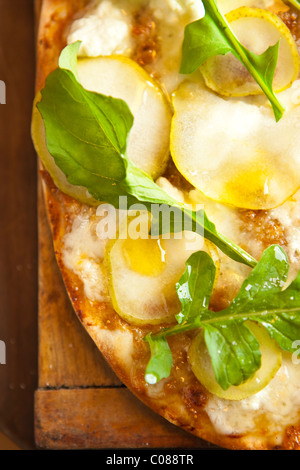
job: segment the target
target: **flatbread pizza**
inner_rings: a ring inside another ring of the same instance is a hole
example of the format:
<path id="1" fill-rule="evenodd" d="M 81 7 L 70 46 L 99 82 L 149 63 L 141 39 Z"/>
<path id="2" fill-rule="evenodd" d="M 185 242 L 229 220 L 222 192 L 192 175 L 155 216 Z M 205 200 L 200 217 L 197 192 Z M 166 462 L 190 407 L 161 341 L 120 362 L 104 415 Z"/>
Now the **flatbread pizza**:
<path id="1" fill-rule="evenodd" d="M 138 398 L 172 423 L 212 443 L 231 449 L 298 449 L 300 428 L 300 369 L 298 356 L 300 341 L 300 167 L 300 141 L 299 18 L 298 5 L 266 0 L 132 0 L 43 0 L 38 32 L 36 96 L 33 109 L 32 136 L 40 161 L 40 171 L 55 253 L 71 301 L 80 321 L 120 379 Z"/>

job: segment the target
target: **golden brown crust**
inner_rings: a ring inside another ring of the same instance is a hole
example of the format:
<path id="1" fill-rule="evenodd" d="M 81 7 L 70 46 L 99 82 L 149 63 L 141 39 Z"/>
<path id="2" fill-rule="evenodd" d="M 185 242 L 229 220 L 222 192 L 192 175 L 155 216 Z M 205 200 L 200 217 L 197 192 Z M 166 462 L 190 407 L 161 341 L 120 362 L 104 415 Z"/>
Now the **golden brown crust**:
<path id="1" fill-rule="evenodd" d="M 174 356 L 175 367 L 171 377 L 167 380 L 162 389 L 158 388 L 155 396 L 150 397 L 143 379 L 144 367 L 149 357 L 149 352 L 141 338 L 147 333 L 147 327 L 140 329 L 129 325 L 117 315 L 109 304 L 89 301 L 84 294 L 82 282 L 71 270 L 67 269 L 63 261 L 63 238 L 69 230 L 75 217 L 84 209 L 82 205 L 57 189 L 46 171 L 42 170 L 43 187 L 49 220 L 52 231 L 55 252 L 70 299 L 81 322 L 91 336 L 106 359 L 120 378 L 133 393 L 151 408 L 176 425 L 200 437 L 223 447 L 234 449 L 270 449 L 275 446 L 261 433 L 241 436 L 217 434 L 204 408 L 207 398 L 207 393 L 195 378 L 187 366 L 186 355 L 187 345 L 191 338 L 185 335 L 175 343 L 172 339 L 170 343 Z M 44 0 L 40 19 L 37 44 L 37 70 L 36 87 L 39 91 L 43 86 L 47 75 L 56 68 L 60 51 L 66 44 L 66 31 L 74 18 L 88 4 L 88 0 Z M 133 367 L 126 367 L 126 362 L 116 350 L 111 334 L 116 332 L 129 333 L 134 340 Z M 295 448 L 299 433 L 290 428 L 284 443 L 286 448 Z"/>

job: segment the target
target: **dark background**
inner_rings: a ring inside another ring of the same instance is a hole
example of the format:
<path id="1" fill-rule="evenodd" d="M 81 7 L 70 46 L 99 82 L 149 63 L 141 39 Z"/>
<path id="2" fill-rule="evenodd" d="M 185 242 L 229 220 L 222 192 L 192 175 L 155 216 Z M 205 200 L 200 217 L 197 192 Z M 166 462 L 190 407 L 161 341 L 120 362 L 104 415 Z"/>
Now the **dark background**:
<path id="1" fill-rule="evenodd" d="M 33 401 L 37 380 L 37 208 L 36 156 L 31 142 L 30 131 L 31 108 L 34 95 L 35 62 L 34 15 L 34 0 L 0 0 L 0 79 L 6 83 L 6 105 L 0 105 L 0 339 L 6 343 L 6 365 L 0 365 L 0 429 L 22 448 L 34 448 L 33 430 Z"/>

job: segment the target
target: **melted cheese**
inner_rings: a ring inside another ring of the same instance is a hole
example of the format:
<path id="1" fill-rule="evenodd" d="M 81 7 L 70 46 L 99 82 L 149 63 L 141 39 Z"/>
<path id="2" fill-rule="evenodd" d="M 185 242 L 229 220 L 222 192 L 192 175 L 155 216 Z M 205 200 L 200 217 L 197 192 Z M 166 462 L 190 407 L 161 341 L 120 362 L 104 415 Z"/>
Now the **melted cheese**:
<path id="1" fill-rule="evenodd" d="M 124 329 L 116 329 L 112 330 L 102 329 L 96 326 L 90 327 L 90 329 L 92 336 L 94 332 L 96 338 L 98 343 L 99 340 L 103 345 L 104 349 L 113 352 L 113 357 L 120 363 L 121 363 L 125 370 L 130 370 L 132 366 L 133 356 L 134 351 L 133 342 L 133 336 L 131 332 Z"/>
<path id="2" fill-rule="evenodd" d="M 75 218 L 71 231 L 64 236 L 64 244 L 63 261 L 66 267 L 79 276 L 83 283 L 85 295 L 92 301 L 105 301 L 109 300 L 108 291 L 106 283 L 106 275 L 103 266 L 103 262 L 105 251 L 105 246 L 107 241 L 99 238 L 96 233 L 95 212 L 94 208 L 83 212 L 79 216 Z"/>
<path id="3" fill-rule="evenodd" d="M 299 419 L 300 399 L 300 369 L 298 364 L 293 364 L 290 355 L 286 355 L 282 365 L 275 377 L 264 389 L 255 395 L 246 399 L 237 402 L 226 400 L 222 400 L 215 396 L 210 397 L 206 406 L 206 410 L 215 428 L 219 433 L 226 434 L 241 434 L 252 431 L 255 427 L 255 423 L 263 419 L 265 428 L 272 434 L 277 443 L 281 442 L 285 426 L 297 423 Z"/>
<path id="4" fill-rule="evenodd" d="M 68 44 L 79 40 L 82 41 L 79 53 L 82 56 L 95 56 L 117 54 L 130 55 L 132 49 L 131 26 L 132 19 L 124 10 L 120 8 L 121 4 L 117 2 L 112 3 L 110 0 L 104 0 L 93 8 L 89 9 L 83 17 L 78 19 L 72 24 L 68 37 Z"/>
<path id="5" fill-rule="evenodd" d="M 144 0 L 102 0 L 93 2 L 84 15 L 72 24 L 67 40 L 69 44 L 78 40 L 83 41 L 78 55 L 91 57 L 118 54 L 131 57 L 135 47 L 135 41 L 131 33 L 137 11 L 141 8 L 147 7 L 155 22 L 160 44 L 158 56 L 153 66 L 153 72 L 163 78 L 165 88 L 169 91 L 173 91 L 184 77 L 178 75 L 181 58 L 181 46 L 185 25 L 192 21 L 203 17 L 204 11 L 201 0 L 152 0 L 148 1 Z"/>
<path id="6" fill-rule="evenodd" d="M 197 80 L 188 80 L 178 88 L 173 97 L 175 112 L 172 122 L 171 135 L 171 154 L 178 169 L 192 184 L 213 199 L 238 207 L 257 209 L 274 208 L 291 196 L 300 186 L 300 159 L 298 150 L 300 142 L 299 122 L 300 118 L 300 80 L 296 80 L 290 88 L 278 95 L 286 110 L 280 121 L 276 123 L 271 107 L 264 95 L 241 98 L 224 98 L 211 92 L 198 76 Z"/>

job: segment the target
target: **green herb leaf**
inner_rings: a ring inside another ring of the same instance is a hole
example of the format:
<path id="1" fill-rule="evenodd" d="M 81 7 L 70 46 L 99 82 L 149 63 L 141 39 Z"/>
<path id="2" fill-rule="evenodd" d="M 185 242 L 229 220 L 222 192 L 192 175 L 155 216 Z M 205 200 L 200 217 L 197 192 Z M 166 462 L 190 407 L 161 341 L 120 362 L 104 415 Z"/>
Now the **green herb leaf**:
<path id="1" fill-rule="evenodd" d="M 187 268 L 177 285 L 177 292 L 182 305 L 182 310 L 177 317 L 180 323 L 175 326 L 164 329 L 152 337 L 153 341 L 163 336 L 165 338 L 172 335 L 199 328 L 203 328 L 206 345 L 211 358 L 216 379 L 222 388 L 226 389 L 231 385 L 238 385 L 252 376 L 260 366 L 260 355 L 259 345 L 255 337 L 245 323 L 248 320 L 257 322 L 266 328 L 272 338 L 276 340 L 281 348 L 290 352 L 294 351 L 293 342 L 300 338 L 300 272 L 297 277 L 287 288 L 283 290 L 288 275 L 289 265 L 286 254 L 282 248 L 277 245 L 271 245 L 263 254 L 260 261 L 243 284 L 238 294 L 229 307 L 217 313 L 205 308 L 214 278 L 213 261 L 208 259 L 208 255 L 201 252 L 194 253 L 187 263 Z M 207 279 L 202 283 L 200 278 L 194 270 L 198 270 L 201 263 L 206 264 L 206 271 L 210 273 L 211 279 Z"/>
<path id="2" fill-rule="evenodd" d="M 214 0 L 203 0 L 205 11 L 205 17 L 186 26 L 182 52 L 182 60 L 180 72 L 184 74 L 189 74 L 193 72 L 209 58 L 218 55 L 224 55 L 230 52 L 243 64 L 258 84 L 271 103 L 274 113 L 276 121 L 280 119 L 284 113 L 284 109 L 275 95 L 272 88 L 273 79 L 278 58 L 279 43 L 269 47 L 263 54 L 259 55 L 253 53 L 243 46 L 238 40 L 226 19 L 217 6 Z"/>
<path id="3" fill-rule="evenodd" d="M 149 362 L 145 373 L 146 381 L 150 384 L 154 384 L 164 378 L 169 377 L 171 369 L 173 360 L 171 351 L 168 344 L 167 340 L 163 337 L 152 340 L 151 333 L 146 336 L 145 340 L 149 343 L 151 352 L 151 358 Z"/>
<path id="4" fill-rule="evenodd" d="M 48 76 L 45 86 L 41 93 L 42 99 L 37 105 L 45 124 L 47 146 L 57 165 L 64 173 L 71 184 L 85 187 L 95 199 L 109 203 L 119 208 L 119 196 L 126 196 L 128 205 L 143 203 L 148 210 L 159 215 L 152 222 L 151 233 L 158 234 L 180 231 L 185 227 L 184 222 L 188 219 L 191 223 L 191 230 L 196 231 L 214 243 L 226 254 L 237 261 L 254 267 L 256 260 L 234 243 L 222 236 L 202 211 L 196 212 L 191 211 L 171 197 L 155 183 L 149 175 L 135 166 L 126 156 L 127 139 L 133 123 L 133 117 L 127 105 L 124 101 L 85 90 L 76 78 L 77 71 L 76 62 L 78 43 L 74 43 L 64 49 L 60 58 L 60 66 L 66 68 L 58 68 Z M 176 216 L 170 226 L 164 228 L 159 212 L 152 210 L 154 205 L 163 205 L 165 209 L 172 209 Z"/>
<path id="5" fill-rule="evenodd" d="M 176 285 L 176 290 L 182 307 L 180 313 L 176 317 L 179 324 L 190 321 L 199 316 L 202 312 L 206 312 L 209 306 L 210 299 L 213 289 L 216 270 L 215 266 L 210 256 L 205 252 L 200 251 L 191 255 L 186 264 L 186 269 L 180 280 Z"/>
<path id="6" fill-rule="evenodd" d="M 232 320 L 229 322 L 217 322 L 209 323 L 204 326 L 204 337 L 207 348 L 211 358 L 216 380 L 224 390 L 228 389 L 231 385 L 238 385 L 244 382 L 254 374 L 261 367 L 261 353 L 259 348 L 259 344 L 252 332 L 243 322 Z"/>
<path id="7" fill-rule="evenodd" d="M 64 69 L 71 71 L 77 80 L 78 82 L 79 80 L 77 62 L 77 58 L 80 46 L 82 41 L 76 41 L 63 49 L 60 55 L 59 60 L 59 68 Z"/>

